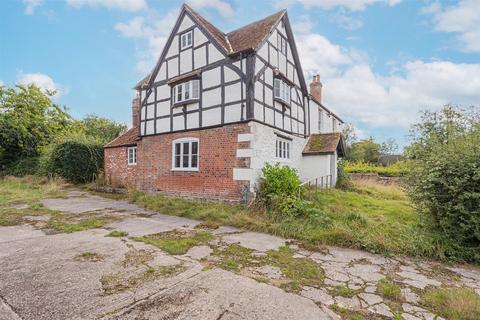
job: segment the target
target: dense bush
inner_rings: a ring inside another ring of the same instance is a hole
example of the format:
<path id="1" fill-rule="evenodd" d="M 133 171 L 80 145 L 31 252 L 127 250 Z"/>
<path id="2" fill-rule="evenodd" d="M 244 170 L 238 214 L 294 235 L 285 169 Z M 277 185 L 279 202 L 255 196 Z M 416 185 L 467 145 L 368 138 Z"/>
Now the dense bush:
<path id="1" fill-rule="evenodd" d="M 20 177 L 28 175 L 35 175 L 38 173 L 39 157 L 28 157 L 26 158 L 22 158 L 10 164 L 4 166 L 0 171 L 0 175 L 4 176 L 8 175 L 9 176 L 15 176 Z"/>
<path id="2" fill-rule="evenodd" d="M 50 151 L 47 154 L 45 159 L 44 168 L 47 174 L 59 176 L 70 182 L 79 183 L 91 182 L 98 176 L 103 168 L 103 145 L 98 143 L 70 140 L 54 145 Z"/>
<path id="3" fill-rule="evenodd" d="M 446 254 L 454 258 L 480 262 L 480 111 L 473 109 L 469 112 L 451 106 L 447 106 L 441 111 L 433 113 L 425 113 L 420 124 L 414 127 L 412 145 L 407 148 L 407 155 L 411 159 L 408 168 L 407 182 L 409 194 L 413 201 L 425 215 L 428 221 L 448 242 L 449 249 Z"/>
<path id="4" fill-rule="evenodd" d="M 301 181 L 297 173 L 296 169 L 288 166 L 282 166 L 278 163 L 272 166 L 268 162 L 262 169 L 262 174 L 259 183 L 261 196 L 265 198 L 269 198 L 273 196 L 297 196 L 301 195 L 303 191 L 303 187 L 301 187 Z"/>
<path id="5" fill-rule="evenodd" d="M 350 176 L 348 174 L 345 169 L 346 163 L 347 162 L 342 160 L 338 162 L 337 177 L 336 185 L 335 187 L 345 190 L 351 189 L 353 186 Z"/>
<path id="6" fill-rule="evenodd" d="M 395 163 L 387 166 L 381 166 L 369 163 L 363 162 L 362 161 L 358 162 L 345 161 L 344 168 L 347 173 L 375 173 L 382 176 L 387 176 L 396 177 L 403 176 L 406 171 L 406 166 L 405 162 L 401 161 Z"/>

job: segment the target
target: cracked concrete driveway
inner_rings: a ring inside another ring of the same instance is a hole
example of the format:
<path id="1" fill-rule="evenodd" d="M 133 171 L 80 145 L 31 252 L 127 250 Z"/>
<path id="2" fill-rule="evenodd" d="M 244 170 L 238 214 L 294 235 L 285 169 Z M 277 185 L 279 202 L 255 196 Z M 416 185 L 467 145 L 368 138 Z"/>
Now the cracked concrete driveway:
<path id="1" fill-rule="evenodd" d="M 420 306 L 418 293 L 426 288 L 464 286 L 480 293 L 480 271 L 470 267 L 442 267 L 442 272 L 437 272 L 442 265 L 433 263 L 417 263 L 405 258 L 388 258 L 359 251 L 330 247 L 327 252 L 312 252 L 301 249 L 296 244 L 277 237 L 225 227 L 214 230 L 204 230 L 198 221 L 151 212 L 124 201 L 112 200 L 73 191 L 64 199 L 46 199 L 41 202 L 48 209 L 64 211 L 77 215 L 107 212 L 120 217 L 103 228 L 71 233 L 47 234 L 31 225 L 0 227 L 0 320 L 13 319 L 220 319 L 339 319 L 346 314 L 358 313 L 369 319 L 383 319 L 398 316 L 404 319 L 436 319 L 436 315 Z M 378 293 L 377 286 L 386 277 L 401 287 L 402 303 L 393 304 Z M 300 268 L 309 268 L 309 278 L 297 272 Z M 123 231 L 119 237 L 108 236 L 111 230 Z M 349 295 L 341 294 L 339 287 L 349 288 Z"/>

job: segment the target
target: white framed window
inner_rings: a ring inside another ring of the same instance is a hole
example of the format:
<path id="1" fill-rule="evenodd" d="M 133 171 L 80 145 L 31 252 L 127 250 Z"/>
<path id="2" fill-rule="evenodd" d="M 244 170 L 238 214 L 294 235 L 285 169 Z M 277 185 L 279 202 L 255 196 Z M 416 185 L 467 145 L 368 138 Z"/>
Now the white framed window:
<path id="1" fill-rule="evenodd" d="M 192 43 L 193 31 L 189 31 L 180 35 L 180 49 L 182 50 L 188 48 L 192 46 Z"/>
<path id="2" fill-rule="evenodd" d="M 287 53 L 287 42 L 286 38 L 285 38 L 279 34 L 278 37 L 278 48 L 282 54 L 283 53 L 285 56 Z"/>
<path id="3" fill-rule="evenodd" d="M 188 81 L 175 85 L 173 89 L 174 102 L 175 104 L 192 100 L 198 100 L 199 98 L 199 81 L 198 79 L 194 79 L 189 81 Z"/>
<path id="4" fill-rule="evenodd" d="M 323 131 L 323 120 L 324 116 L 323 111 L 320 107 L 319 109 L 318 124 L 318 131 L 321 132 Z"/>
<path id="5" fill-rule="evenodd" d="M 279 159 L 290 159 L 291 149 L 291 141 L 280 137 L 277 137 L 276 142 L 276 158 Z"/>
<path id="6" fill-rule="evenodd" d="M 181 171 L 198 171 L 199 163 L 199 142 L 198 138 L 182 138 L 172 141 L 172 170 Z"/>
<path id="7" fill-rule="evenodd" d="M 333 132 L 337 131 L 337 122 L 335 118 L 332 118 L 332 131 L 335 131 Z"/>
<path id="8" fill-rule="evenodd" d="M 274 98 L 279 99 L 286 103 L 286 104 L 290 104 L 290 90 L 291 88 L 289 84 L 285 81 L 275 77 L 274 82 Z"/>
<path id="9" fill-rule="evenodd" d="M 137 163 L 137 147 L 135 146 L 133 147 L 128 147 L 128 165 L 136 165 Z"/>

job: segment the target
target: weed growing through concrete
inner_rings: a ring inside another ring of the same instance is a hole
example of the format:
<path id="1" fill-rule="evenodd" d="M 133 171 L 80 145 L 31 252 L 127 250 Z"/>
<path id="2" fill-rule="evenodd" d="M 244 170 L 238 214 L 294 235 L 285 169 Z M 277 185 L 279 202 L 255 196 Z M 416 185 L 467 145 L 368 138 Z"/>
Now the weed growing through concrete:
<path id="1" fill-rule="evenodd" d="M 105 236 L 110 237 L 124 237 L 128 236 L 128 232 L 116 230 L 115 230 L 113 231 L 112 231 L 108 234 Z"/>
<path id="2" fill-rule="evenodd" d="M 476 320 L 480 319 L 480 295 L 476 294 L 473 290 L 464 288 L 441 288 L 437 289 L 433 289 L 426 292 L 422 299 L 422 304 L 427 308 L 447 319 L 454 320 Z"/>
<path id="3" fill-rule="evenodd" d="M 176 231 L 159 233 L 146 236 L 138 237 L 134 237 L 133 240 L 142 242 L 153 245 L 172 255 L 181 255 L 186 253 L 190 248 L 207 243 L 214 238 L 209 232 L 203 231 L 196 231 L 182 232 L 178 230 Z"/>
<path id="4" fill-rule="evenodd" d="M 87 251 L 75 256 L 75 260 L 77 261 L 86 262 L 97 262 L 103 260 L 103 256 L 97 253 Z"/>
<path id="5" fill-rule="evenodd" d="M 348 298 L 351 298 L 358 294 L 358 293 L 362 291 L 358 290 L 354 290 L 344 285 L 337 285 L 328 290 L 329 293 L 333 296 L 340 296 Z"/>
<path id="6" fill-rule="evenodd" d="M 377 284 L 377 293 L 381 296 L 396 302 L 402 301 L 403 299 L 400 286 L 396 284 L 396 283 L 389 279 L 381 279 Z"/>

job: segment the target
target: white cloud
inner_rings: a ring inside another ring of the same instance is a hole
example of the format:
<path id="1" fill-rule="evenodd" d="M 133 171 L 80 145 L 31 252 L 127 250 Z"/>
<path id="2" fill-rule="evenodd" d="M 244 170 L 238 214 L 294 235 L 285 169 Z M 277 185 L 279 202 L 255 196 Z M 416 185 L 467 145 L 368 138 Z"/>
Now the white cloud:
<path id="1" fill-rule="evenodd" d="M 323 9 L 331 9 L 337 7 L 343 7 L 349 10 L 354 11 L 360 11 L 364 10 L 367 6 L 377 4 L 385 4 L 391 6 L 399 4 L 403 0 L 321 0 L 323 1 L 315 0 L 280 0 L 274 5 L 277 7 L 281 7 L 293 5 L 298 3 L 308 8 L 317 7 Z"/>
<path id="2" fill-rule="evenodd" d="M 355 30 L 361 28 L 363 25 L 363 21 L 357 18 L 352 17 L 351 15 L 347 14 L 345 9 L 341 8 L 339 11 L 329 16 L 330 20 L 330 21 L 347 30 Z"/>
<path id="3" fill-rule="evenodd" d="M 230 18 L 234 16 L 235 12 L 232 7 L 228 2 L 220 0 L 189 0 L 188 3 L 190 5 L 194 8 L 197 9 L 208 8 L 217 10 L 220 15 L 225 18 Z"/>
<path id="4" fill-rule="evenodd" d="M 71 6 L 79 8 L 83 6 L 100 7 L 104 7 L 110 9 L 117 9 L 132 12 L 147 8 L 147 4 L 145 0 L 66 0 L 67 4 Z"/>
<path id="5" fill-rule="evenodd" d="M 456 34 L 461 46 L 461 50 L 468 52 L 480 52 L 480 2 L 477 0 L 464 0 L 453 6 L 442 7 L 438 2 L 436 2 L 422 9 L 422 14 L 433 14 L 434 27 L 435 31 L 452 33 Z"/>
<path id="6" fill-rule="evenodd" d="M 24 0 L 22 1 L 25 5 L 25 14 L 29 15 L 33 15 L 36 7 L 40 6 L 43 4 L 43 0 Z"/>
<path id="7" fill-rule="evenodd" d="M 27 85 L 34 84 L 43 90 L 56 91 L 54 97 L 58 98 L 68 93 L 68 88 L 59 84 L 54 82 L 52 78 L 45 74 L 39 73 L 25 73 L 21 72 L 17 78 L 17 83 Z"/>

